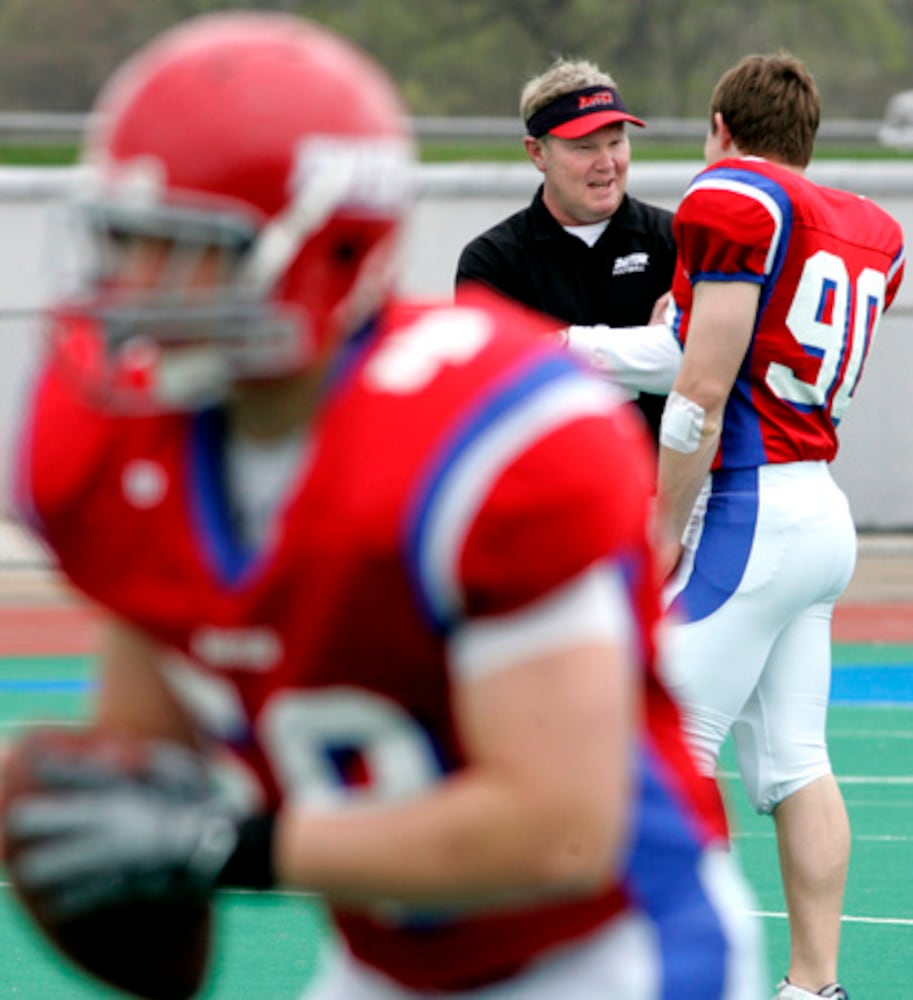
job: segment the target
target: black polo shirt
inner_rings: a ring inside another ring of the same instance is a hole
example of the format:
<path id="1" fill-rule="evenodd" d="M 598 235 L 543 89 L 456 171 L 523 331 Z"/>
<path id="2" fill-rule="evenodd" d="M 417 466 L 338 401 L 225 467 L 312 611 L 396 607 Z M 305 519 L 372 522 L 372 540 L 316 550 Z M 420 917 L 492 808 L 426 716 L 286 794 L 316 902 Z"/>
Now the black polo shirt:
<path id="1" fill-rule="evenodd" d="M 637 326 L 648 323 L 655 301 L 671 287 L 675 257 L 671 212 L 625 195 L 609 224 L 593 247 L 566 232 L 545 207 L 541 185 L 530 205 L 473 239 L 463 250 L 458 262 L 456 284 L 469 280 L 480 281 L 525 304 L 571 325 Z M 656 435 L 664 397 L 641 394 L 638 404 Z"/>

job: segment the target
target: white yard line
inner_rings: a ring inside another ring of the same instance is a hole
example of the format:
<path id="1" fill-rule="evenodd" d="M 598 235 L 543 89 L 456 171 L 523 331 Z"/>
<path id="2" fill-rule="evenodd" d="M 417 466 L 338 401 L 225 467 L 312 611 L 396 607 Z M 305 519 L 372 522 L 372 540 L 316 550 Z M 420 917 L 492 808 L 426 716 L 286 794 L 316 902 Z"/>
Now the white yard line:
<path id="1" fill-rule="evenodd" d="M 913 927 L 913 918 L 889 917 L 871 917 L 844 915 L 841 922 L 878 925 L 907 926 Z M 787 913 L 775 911 L 751 911 L 751 915 L 766 919 L 787 919 Z"/>
<path id="2" fill-rule="evenodd" d="M 913 776 L 843 775 L 837 775 L 839 785 L 869 785 L 900 786 L 913 786 Z M 738 772 L 724 771 L 719 772 L 719 777 L 731 781 L 739 781 L 739 776 Z"/>

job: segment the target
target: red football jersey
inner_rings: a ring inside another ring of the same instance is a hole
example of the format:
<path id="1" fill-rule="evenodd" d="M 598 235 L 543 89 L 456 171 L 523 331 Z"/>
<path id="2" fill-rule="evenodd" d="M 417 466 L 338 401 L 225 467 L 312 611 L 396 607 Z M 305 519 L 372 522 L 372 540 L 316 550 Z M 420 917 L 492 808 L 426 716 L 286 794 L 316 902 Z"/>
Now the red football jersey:
<path id="1" fill-rule="evenodd" d="M 760 306 L 752 341 L 726 407 L 720 447 L 713 468 L 745 468 L 770 463 L 832 459 L 837 451 L 836 429 L 856 387 L 881 316 L 895 296 L 904 271 L 903 233 L 898 223 L 874 203 L 851 193 L 819 186 L 791 170 L 754 157 L 722 160 L 700 173 L 690 185 L 675 215 L 674 229 L 679 255 L 673 286 L 674 312 L 673 330 L 683 344 L 687 340 L 694 284 L 701 281 L 748 281 L 761 285 Z"/>
<path id="2" fill-rule="evenodd" d="M 224 487 L 222 415 L 219 411 L 123 418 L 87 406 L 51 366 L 44 374 L 22 440 L 21 509 L 51 545 L 70 580 L 102 606 L 147 630 L 173 651 L 166 670 L 177 694 L 259 800 L 273 807 L 287 796 L 324 809 L 414 796 L 465 763 L 453 719 L 447 638 L 461 622 L 521 608 L 601 561 L 618 566 L 643 663 L 647 721 L 642 741 L 641 790 L 628 869 L 617 883 L 588 899 L 480 916 L 335 909 L 334 917 L 356 956 L 417 989 L 456 989 L 495 980 L 521 967 L 546 949 L 584 935 L 633 904 L 656 916 L 661 937 L 671 928 L 670 950 L 689 948 L 674 931 L 679 906 L 697 931 L 707 920 L 706 948 L 726 947 L 696 873 L 705 844 L 725 834 L 723 811 L 693 769 L 679 730 L 677 713 L 653 672 L 658 600 L 646 529 L 653 472 L 650 445 L 635 413 L 616 401 L 610 388 L 539 337 L 545 324 L 512 306 L 488 302 L 454 308 L 399 304 L 349 347 L 325 391 L 299 475 L 264 549 L 251 552 L 240 542 Z"/>

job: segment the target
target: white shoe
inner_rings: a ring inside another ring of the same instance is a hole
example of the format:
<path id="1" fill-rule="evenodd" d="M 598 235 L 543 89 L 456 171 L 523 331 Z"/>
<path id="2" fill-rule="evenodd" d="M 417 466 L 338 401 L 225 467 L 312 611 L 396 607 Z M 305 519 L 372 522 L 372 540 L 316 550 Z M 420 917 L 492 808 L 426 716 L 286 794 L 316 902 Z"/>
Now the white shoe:
<path id="1" fill-rule="evenodd" d="M 778 985 L 774 1000 L 809 1000 L 809 998 L 822 997 L 832 1000 L 849 1000 L 848 995 L 843 987 L 838 983 L 829 984 L 816 994 L 793 984 L 784 979 Z"/>

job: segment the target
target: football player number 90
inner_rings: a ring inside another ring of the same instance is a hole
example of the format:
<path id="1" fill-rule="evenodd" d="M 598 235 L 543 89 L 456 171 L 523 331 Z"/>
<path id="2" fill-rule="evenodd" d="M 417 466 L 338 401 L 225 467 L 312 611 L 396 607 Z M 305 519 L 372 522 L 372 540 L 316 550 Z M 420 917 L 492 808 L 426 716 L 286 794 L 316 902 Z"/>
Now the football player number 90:
<path id="1" fill-rule="evenodd" d="M 843 416 L 859 378 L 864 360 L 876 332 L 885 297 L 886 279 L 883 273 L 866 267 L 852 282 L 843 259 L 825 251 L 818 251 L 806 261 L 787 320 L 788 329 L 807 352 L 822 359 L 816 380 L 812 383 L 801 380 L 791 369 L 781 364 L 771 363 L 766 378 L 767 384 L 778 397 L 802 407 L 826 407 L 830 401 L 830 412 L 836 424 Z"/>

